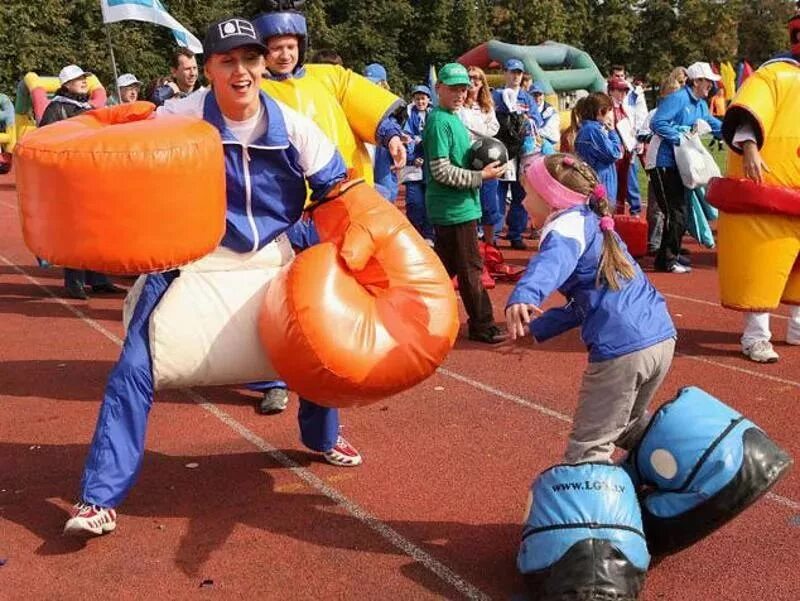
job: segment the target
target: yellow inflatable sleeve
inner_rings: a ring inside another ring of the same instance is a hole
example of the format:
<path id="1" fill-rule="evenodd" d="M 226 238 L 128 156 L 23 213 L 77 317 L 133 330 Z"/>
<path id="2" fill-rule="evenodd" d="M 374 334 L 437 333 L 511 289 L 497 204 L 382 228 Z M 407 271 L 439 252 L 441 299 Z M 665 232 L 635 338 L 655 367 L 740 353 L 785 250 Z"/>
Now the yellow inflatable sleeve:
<path id="1" fill-rule="evenodd" d="M 317 77 L 328 85 L 341 105 L 346 115 L 350 126 L 358 138 L 368 143 L 376 144 L 375 135 L 379 123 L 395 108 L 402 102 L 397 96 L 371 82 L 364 77 L 350 70 L 337 65 L 309 65 L 306 67 L 308 75 Z"/>
<path id="2" fill-rule="evenodd" d="M 765 185 L 795 188 L 800 187 L 800 128 L 797 124 L 800 113 L 800 68 L 787 62 L 775 62 L 760 68 L 745 81 L 728 110 L 725 121 L 725 138 L 730 142 L 737 127 L 749 116 L 748 121 L 757 125 L 756 137 L 760 147 L 762 158 L 769 168 L 764 181 Z M 737 178 L 744 177 L 741 154 L 731 151 L 728 155 L 728 177 Z"/>

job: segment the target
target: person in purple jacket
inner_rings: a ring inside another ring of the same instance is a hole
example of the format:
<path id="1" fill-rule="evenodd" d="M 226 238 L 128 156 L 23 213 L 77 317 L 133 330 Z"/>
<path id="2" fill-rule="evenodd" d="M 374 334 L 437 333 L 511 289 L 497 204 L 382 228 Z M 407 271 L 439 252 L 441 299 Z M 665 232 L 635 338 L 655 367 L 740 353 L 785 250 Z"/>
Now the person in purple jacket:
<path id="1" fill-rule="evenodd" d="M 611 209 L 614 210 L 618 184 L 617 179 L 616 162 L 623 157 L 624 150 L 619 136 L 615 130 L 613 108 L 613 101 L 607 94 L 599 92 L 591 94 L 585 99 L 580 116 L 580 125 L 575 141 L 575 153 L 589 165 L 596 173 L 600 181 L 604 185 L 611 203 Z"/>
<path id="2" fill-rule="evenodd" d="M 641 437 L 648 420 L 646 410 L 669 370 L 674 352 L 676 332 L 663 297 L 651 284 L 615 233 L 608 194 L 589 165 L 571 154 L 537 156 L 525 165 L 521 180 L 526 192 L 525 205 L 535 220 L 544 218 L 539 251 L 531 260 L 525 273 L 512 292 L 506 307 L 508 329 L 512 339 L 523 338 L 528 332 L 539 343 L 579 326 L 589 353 L 589 364 L 583 376 L 576 413 L 565 456 L 566 463 L 610 461 L 615 446 L 631 450 Z M 566 306 L 542 310 L 543 303 L 556 289 L 567 298 Z"/>

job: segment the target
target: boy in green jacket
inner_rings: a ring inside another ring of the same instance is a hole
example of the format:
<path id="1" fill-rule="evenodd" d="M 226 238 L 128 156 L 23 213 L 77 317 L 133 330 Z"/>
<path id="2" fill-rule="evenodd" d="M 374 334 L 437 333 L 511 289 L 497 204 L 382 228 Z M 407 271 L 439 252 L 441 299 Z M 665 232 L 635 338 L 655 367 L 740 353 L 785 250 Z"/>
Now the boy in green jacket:
<path id="1" fill-rule="evenodd" d="M 504 341 L 506 336 L 494 323 L 491 301 L 481 281 L 483 262 L 478 250 L 477 223 L 481 216 L 479 189 L 483 181 L 498 178 L 505 170 L 506 166 L 495 162 L 478 171 L 469 169 L 470 141 L 468 131 L 455 112 L 464 105 L 470 81 L 466 68 L 457 62 L 442 66 L 436 87 L 440 105 L 429 114 L 423 133 L 423 146 L 426 159 L 426 206 L 429 218 L 435 229 L 435 250 L 451 277 L 455 274 L 468 318 L 469 339 L 494 344 Z"/>

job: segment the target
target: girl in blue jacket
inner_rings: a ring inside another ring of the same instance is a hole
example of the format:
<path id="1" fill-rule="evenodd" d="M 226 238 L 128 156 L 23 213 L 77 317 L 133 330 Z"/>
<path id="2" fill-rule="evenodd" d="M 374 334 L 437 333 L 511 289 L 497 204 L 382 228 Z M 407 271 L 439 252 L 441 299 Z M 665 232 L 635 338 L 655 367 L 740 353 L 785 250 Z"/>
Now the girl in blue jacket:
<path id="1" fill-rule="evenodd" d="M 600 181 L 604 186 L 611 203 L 612 212 L 615 207 L 618 185 L 617 180 L 616 163 L 623 155 L 623 148 L 619 137 L 614 128 L 613 109 L 613 102 L 607 94 L 601 93 L 593 93 L 588 96 L 583 103 L 579 129 L 575 141 L 575 153 L 589 165 L 596 173 Z"/>
<path id="2" fill-rule="evenodd" d="M 646 409 L 669 369 L 674 351 L 676 333 L 663 297 L 658 293 L 632 258 L 615 232 L 608 194 L 590 166 L 573 155 L 556 154 L 545 157 L 538 156 L 527 164 L 521 179 L 526 192 L 525 205 L 536 223 L 543 223 L 539 252 L 532 258 L 524 275 L 513 291 L 505 309 L 511 339 L 523 338 L 528 331 L 539 343 L 578 326 L 589 353 L 589 364 L 584 374 L 576 413 L 565 456 L 566 462 L 610 461 L 615 445 L 628 449 L 633 447 L 640 437 L 647 422 Z M 541 305 L 556 289 L 566 297 L 567 305 L 542 311 Z"/>

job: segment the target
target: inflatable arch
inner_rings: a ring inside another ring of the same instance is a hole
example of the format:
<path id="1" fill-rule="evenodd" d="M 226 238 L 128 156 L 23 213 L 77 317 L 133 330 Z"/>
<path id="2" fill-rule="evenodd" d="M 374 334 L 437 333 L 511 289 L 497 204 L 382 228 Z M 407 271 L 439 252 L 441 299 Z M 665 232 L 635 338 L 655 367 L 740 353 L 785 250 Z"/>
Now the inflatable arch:
<path id="1" fill-rule="evenodd" d="M 534 46 L 528 46 L 504 43 L 496 40 L 490 40 L 470 50 L 457 59 L 461 64 L 478 66 L 485 69 L 494 65 L 502 66 L 511 57 L 522 61 L 528 73 L 532 75 L 533 79 L 543 85 L 547 101 L 557 107 L 557 93 L 584 89 L 590 92 L 600 92 L 605 90 L 604 78 L 589 54 L 577 48 L 561 43 L 550 41 Z"/>
<path id="2" fill-rule="evenodd" d="M 12 151 L 16 141 L 35 128 L 52 96 L 60 88 L 60 83 L 57 77 L 43 77 L 29 71 L 17 85 L 14 107 L 15 117 L 15 133 L 9 143 L 8 152 Z M 91 75 L 88 79 L 90 102 L 96 109 L 105 106 L 107 98 L 106 90 L 95 75 Z"/>
<path id="3" fill-rule="evenodd" d="M 534 46 L 519 45 L 490 40 L 470 50 L 456 60 L 466 66 L 473 65 L 485 69 L 493 67 L 501 67 L 511 57 L 522 61 L 527 72 L 544 87 L 546 101 L 556 108 L 560 107 L 557 93 L 584 90 L 591 92 L 600 92 L 605 90 L 605 80 L 589 54 L 577 48 L 561 43 L 550 41 Z M 561 110 L 560 126 L 562 131 L 568 128 L 571 120 L 571 110 Z"/>

